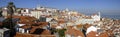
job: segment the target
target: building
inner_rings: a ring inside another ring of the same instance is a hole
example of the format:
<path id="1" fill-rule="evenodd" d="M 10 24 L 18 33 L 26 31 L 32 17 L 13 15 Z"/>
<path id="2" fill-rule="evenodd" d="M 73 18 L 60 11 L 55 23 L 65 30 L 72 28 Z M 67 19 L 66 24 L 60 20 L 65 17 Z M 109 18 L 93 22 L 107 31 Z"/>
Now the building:
<path id="1" fill-rule="evenodd" d="M 33 16 L 38 19 L 39 19 L 42 14 L 43 16 L 43 12 L 39 10 L 35 10 L 31 11 L 31 16 Z"/>
<path id="2" fill-rule="evenodd" d="M 26 8 L 22 8 L 21 13 L 22 16 L 31 16 L 30 9 Z"/>
<path id="3" fill-rule="evenodd" d="M 3 11 L 2 14 L 3 16 L 7 16 L 7 8 L 6 7 L 1 10 Z"/>
<path id="4" fill-rule="evenodd" d="M 95 20 L 93 21 L 100 21 L 100 16 L 101 18 L 100 13 L 99 11 L 97 16 L 97 14 L 95 14 L 91 16 L 92 18 L 93 19 Z"/>
<path id="5" fill-rule="evenodd" d="M 100 12 L 98 16 L 97 14 L 91 16 L 87 16 L 85 17 L 84 15 L 84 18 L 79 18 L 76 22 L 76 24 L 87 24 L 85 23 L 90 24 L 95 24 L 95 22 L 100 21 Z"/>
<path id="6" fill-rule="evenodd" d="M 83 35 L 82 31 L 74 29 L 74 28 L 69 27 L 69 28 L 65 33 L 65 37 L 84 37 L 84 33 Z"/>
<path id="7" fill-rule="evenodd" d="M 78 19 L 76 22 L 76 24 L 94 24 L 94 19 Z"/>

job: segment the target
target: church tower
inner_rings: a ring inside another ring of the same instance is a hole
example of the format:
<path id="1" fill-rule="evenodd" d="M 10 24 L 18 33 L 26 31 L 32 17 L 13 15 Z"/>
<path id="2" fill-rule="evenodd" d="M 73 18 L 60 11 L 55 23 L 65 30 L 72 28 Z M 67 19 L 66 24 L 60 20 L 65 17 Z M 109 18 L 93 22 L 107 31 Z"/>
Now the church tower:
<path id="1" fill-rule="evenodd" d="M 99 11 L 98 13 L 99 17 L 99 21 L 100 21 L 101 15 Z"/>

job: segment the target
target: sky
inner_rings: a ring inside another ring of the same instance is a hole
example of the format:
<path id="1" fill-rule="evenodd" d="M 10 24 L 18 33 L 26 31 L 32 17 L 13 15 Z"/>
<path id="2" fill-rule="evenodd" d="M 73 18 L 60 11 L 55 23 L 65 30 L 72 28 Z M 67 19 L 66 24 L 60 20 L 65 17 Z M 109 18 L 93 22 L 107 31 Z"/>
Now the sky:
<path id="1" fill-rule="evenodd" d="M 7 6 L 8 2 L 12 1 L 13 3 L 14 1 L 15 6 L 19 8 L 34 8 L 38 6 L 38 5 L 41 6 L 49 7 L 53 8 L 62 9 L 60 10 L 64 9 L 69 8 L 67 9 L 78 11 L 81 13 L 87 14 L 91 14 L 95 13 L 100 12 L 103 14 L 108 15 L 120 15 L 120 0 L 0 0 L 0 7 Z"/>

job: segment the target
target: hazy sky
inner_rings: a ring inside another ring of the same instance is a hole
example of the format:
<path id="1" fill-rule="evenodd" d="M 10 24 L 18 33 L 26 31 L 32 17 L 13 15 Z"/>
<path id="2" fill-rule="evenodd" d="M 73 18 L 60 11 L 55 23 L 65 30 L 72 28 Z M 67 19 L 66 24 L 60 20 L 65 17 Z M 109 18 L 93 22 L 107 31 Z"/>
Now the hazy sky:
<path id="1" fill-rule="evenodd" d="M 34 8 L 38 5 L 43 6 L 55 8 L 62 9 L 68 8 L 69 9 L 79 11 L 79 12 L 88 14 L 95 13 L 100 11 L 102 13 L 109 15 L 120 15 L 120 0 L 0 0 L 0 7 L 5 6 L 6 6 L 9 1 L 13 1 L 16 6 L 16 7 L 25 8 Z"/>

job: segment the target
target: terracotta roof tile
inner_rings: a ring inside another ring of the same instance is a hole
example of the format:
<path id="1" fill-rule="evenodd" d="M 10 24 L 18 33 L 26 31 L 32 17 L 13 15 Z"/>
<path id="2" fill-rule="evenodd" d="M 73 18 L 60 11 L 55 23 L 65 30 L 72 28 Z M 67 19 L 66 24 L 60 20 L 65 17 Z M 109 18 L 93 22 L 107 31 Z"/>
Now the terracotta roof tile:
<path id="1" fill-rule="evenodd" d="M 99 37 L 109 37 L 107 32 L 104 32 L 100 34 Z"/>
<path id="2" fill-rule="evenodd" d="M 82 28 L 83 25 L 78 25 L 75 27 L 79 28 Z"/>
<path id="3" fill-rule="evenodd" d="M 86 31 L 87 29 L 88 28 L 92 25 L 88 24 L 86 24 L 83 26 L 85 29 Z"/>
<path id="4" fill-rule="evenodd" d="M 79 36 L 84 37 L 83 33 L 79 30 L 77 30 L 73 28 L 69 29 L 64 33 L 66 34 L 73 35 L 77 37 Z"/>
<path id="5" fill-rule="evenodd" d="M 96 34 L 97 36 L 97 32 L 92 31 L 90 32 L 85 36 L 90 37 L 97 37 Z"/>
<path id="6" fill-rule="evenodd" d="M 32 34 L 20 33 L 17 32 L 15 36 L 13 37 L 55 37 L 55 35 L 38 35 Z"/>

